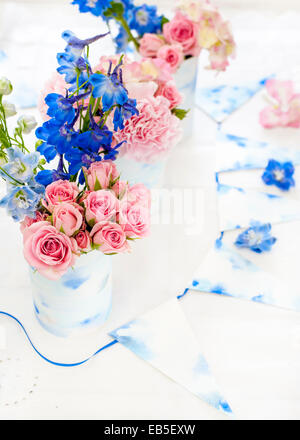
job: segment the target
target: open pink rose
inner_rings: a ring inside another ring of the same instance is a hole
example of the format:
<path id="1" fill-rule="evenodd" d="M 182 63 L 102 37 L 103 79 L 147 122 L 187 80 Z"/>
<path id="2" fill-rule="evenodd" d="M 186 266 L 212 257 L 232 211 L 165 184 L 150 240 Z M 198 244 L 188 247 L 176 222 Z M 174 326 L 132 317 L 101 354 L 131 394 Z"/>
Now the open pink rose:
<path id="1" fill-rule="evenodd" d="M 89 224 L 93 224 L 104 221 L 108 221 L 112 219 L 116 216 L 118 209 L 119 202 L 115 195 L 112 191 L 104 190 L 99 190 L 101 191 L 91 192 L 88 196 L 84 201 L 84 205 L 86 209 L 85 215 L 86 219 Z"/>
<path id="2" fill-rule="evenodd" d="M 57 280 L 66 273 L 69 268 L 75 264 L 76 256 L 75 254 L 78 250 L 77 244 L 75 240 L 58 231 L 55 227 L 46 222 L 39 222 L 33 224 L 25 230 L 23 235 L 24 239 L 24 255 L 29 265 L 38 271 L 43 276 L 51 280 Z"/>
<path id="3" fill-rule="evenodd" d="M 79 190 L 76 184 L 65 180 L 59 180 L 54 182 L 46 187 L 45 197 L 46 199 L 46 203 L 44 203 L 45 207 L 51 212 L 52 212 L 55 206 L 63 202 L 71 202 L 75 201 L 79 193 Z"/>
<path id="4" fill-rule="evenodd" d="M 80 250 L 87 252 L 91 251 L 91 240 L 90 233 L 86 230 L 81 230 L 77 233 L 79 234 L 76 234 L 75 239 Z"/>
<path id="5" fill-rule="evenodd" d="M 138 204 L 142 205 L 146 207 L 150 210 L 151 206 L 151 193 L 149 189 L 144 186 L 146 185 L 140 184 L 136 184 L 132 186 L 131 186 L 128 192 L 127 197 L 127 202 L 133 204 Z"/>
<path id="6" fill-rule="evenodd" d="M 81 211 L 80 206 L 68 202 L 64 202 L 55 206 L 53 212 L 52 217 L 53 225 L 60 231 L 64 233 L 69 236 L 75 235 L 75 232 L 79 231 L 82 225 L 83 217 Z"/>
<path id="7" fill-rule="evenodd" d="M 163 34 L 166 40 L 170 44 L 174 44 L 178 43 L 182 46 L 183 52 L 186 55 L 198 56 L 200 52 L 200 47 L 198 43 L 198 37 L 199 25 L 178 11 L 173 19 L 169 22 L 165 24 L 163 30 Z"/>
<path id="8" fill-rule="evenodd" d="M 162 96 L 166 98 L 169 101 L 170 105 L 170 109 L 172 109 L 179 106 L 182 101 L 183 98 L 181 94 L 178 90 L 175 81 L 171 81 L 167 83 L 162 83 L 159 87 L 156 93 L 156 96 Z"/>
<path id="9" fill-rule="evenodd" d="M 120 224 L 123 226 L 127 237 L 132 238 L 143 238 L 149 235 L 150 229 L 150 213 L 149 209 L 142 205 L 138 204 L 133 205 L 125 202 L 121 204 L 119 219 Z"/>
<path id="10" fill-rule="evenodd" d="M 165 60 L 169 65 L 173 73 L 177 71 L 177 70 L 184 60 L 184 55 L 182 47 L 180 44 L 175 44 L 171 45 L 165 45 L 161 47 L 157 53 L 157 57 Z"/>
<path id="11" fill-rule="evenodd" d="M 90 190 L 93 191 L 101 189 L 105 189 L 109 188 L 112 182 L 116 180 L 120 176 L 115 165 L 110 159 L 106 161 L 96 162 L 92 163 L 91 167 L 86 171 L 87 180 Z"/>
<path id="12" fill-rule="evenodd" d="M 91 236 L 94 244 L 100 246 L 101 251 L 106 254 L 121 253 L 129 251 L 130 247 L 127 241 L 125 232 L 123 228 L 119 224 L 112 222 L 102 222 L 95 225 L 91 232 Z"/>
<path id="13" fill-rule="evenodd" d="M 141 38 L 140 43 L 140 48 L 139 50 L 141 55 L 146 58 L 150 57 L 156 57 L 158 51 L 165 43 L 164 37 L 153 34 L 147 33 Z"/>

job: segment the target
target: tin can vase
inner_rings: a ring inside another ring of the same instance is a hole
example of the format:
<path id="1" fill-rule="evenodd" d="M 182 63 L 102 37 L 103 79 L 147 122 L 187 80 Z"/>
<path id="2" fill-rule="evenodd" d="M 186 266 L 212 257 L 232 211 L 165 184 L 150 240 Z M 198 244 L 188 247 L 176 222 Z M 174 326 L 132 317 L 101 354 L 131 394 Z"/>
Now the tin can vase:
<path id="1" fill-rule="evenodd" d="M 189 114 L 183 122 L 184 126 L 184 138 L 191 136 L 193 134 L 194 124 L 194 120 L 195 98 L 197 82 L 198 72 L 198 57 L 193 57 L 184 61 L 174 76 L 175 81 L 178 89 L 183 96 L 183 100 L 180 107 L 186 110 L 189 110 Z"/>
<path id="2" fill-rule="evenodd" d="M 65 337 L 76 336 L 95 329 L 106 322 L 110 314 L 112 302 L 112 265 L 111 256 L 105 255 L 98 251 L 94 251 L 81 256 L 77 261 L 74 267 L 69 269 L 67 273 L 58 280 L 54 281 L 47 279 L 31 268 L 30 273 L 33 295 L 34 310 L 38 321 L 44 329 L 53 334 L 60 337 Z"/>

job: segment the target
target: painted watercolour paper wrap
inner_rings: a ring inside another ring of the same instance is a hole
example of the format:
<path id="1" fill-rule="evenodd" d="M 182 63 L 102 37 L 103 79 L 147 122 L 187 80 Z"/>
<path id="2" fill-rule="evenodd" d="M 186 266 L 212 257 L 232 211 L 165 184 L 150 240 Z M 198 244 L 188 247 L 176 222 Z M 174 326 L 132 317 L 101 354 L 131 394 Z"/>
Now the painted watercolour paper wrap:
<path id="1" fill-rule="evenodd" d="M 111 336 L 135 354 L 200 398 L 217 409 L 228 414 L 232 413 L 230 406 L 218 390 L 215 380 L 203 355 L 200 350 L 199 345 L 190 326 L 189 325 L 177 299 L 175 298 L 110 333 Z"/>

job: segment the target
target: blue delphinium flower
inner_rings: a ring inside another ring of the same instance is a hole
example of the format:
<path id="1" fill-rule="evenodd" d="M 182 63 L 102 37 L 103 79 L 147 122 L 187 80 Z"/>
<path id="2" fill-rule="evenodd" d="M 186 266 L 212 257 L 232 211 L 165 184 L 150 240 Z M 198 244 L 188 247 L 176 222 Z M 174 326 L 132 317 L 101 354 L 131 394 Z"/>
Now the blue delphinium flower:
<path id="1" fill-rule="evenodd" d="M 263 180 L 266 185 L 274 185 L 284 191 L 288 191 L 291 187 L 295 186 L 295 182 L 293 178 L 294 173 L 295 169 L 292 163 L 290 162 L 281 163 L 273 159 L 271 159 L 268 164 L 262 177 Z"/>
<path id="2" fill-rule="evenodd" d="M 123 130 L 124 128 L 124 120 L 128 120 L 129 119 L 134 115 L 138 115 L 139 113 L 138 109 L 136 108 L 137 102 L 137 101 L 132 99 L 128 99 L 128 100 L 123 106 L 119 107 L 116 108 L 114 114 L 114 130 L 118 132 L 118 129 Z"/>
<path id="3" fill-rule="evenodd" d="M 128 15 L 129 23 L 130 28 L 137 31 L 141 37 L 146 33 L 158 33 L 162 28 L 162 16 L 157 15 L 157 6 L 150 6 L 145 4 L 134 8 L 130 10 Z"/>
<path id="4" fill-rule="evenodd" d="M 47 114 L 63 124 L 65 122 L 70 122 L 74 119 L 75 115 L 75 110 L 73 106 L 74 102 L 71 100 L 63 96 L 56 93 L 51 93 L 46 96 L 45 101 L 49 108 L 48 109 Z"/>
<path id="5" fill-rule="evenodd" d="M 79 7 L 80 12 L 84 13 L 89 12 L 96 16 L 102 16 L 104 19 L 104 12 L 108 9 L 110 5 L 112 0 L 73 0 L 72 4 L 80 6 Z"/>
<path id="6" fill-rule="evenodd" d="M 77 58 L 74 54 L 65 52 L 63 53 L 57 53 L 57 60 L 60 67 L 57 68 L 57 72 L 61 74 L 61 75 L 65 75 L 65 80 L 68 84 L 72 84 L 77 86 L 77 80 L 79 86 L 83 85 L 88 79 L 88 75 L 87 70 L 88 68 L 90 72 L 90 67 L 87 60 L 81 57 Z"/>
<path id="7" fill-rule="evenodd" d="M 80 39 L 76 37 L 76 35 L 71 31 L 67 30 L 62 33 L 62 38 L 68 43 L 65 49 L 66 52 L 74 55 L 79 58 L 84 50 L 86 46 L 87 46 L 108 35 L 110 33 L 101 34 L 94 37 L 83 40 Z M 104 2 L 101 0 L 102 4 Z"/>
<path id="8" fill-rule="evenodd" d="M 34 217 L 35 212 L 37 208 L 39 202 L 41 198 L 41 194 L 37 193 L 27 186 L 14 186 L 10 185 L 12 186 L 8 186 L 8 192 L 6 196 L 0 201 L 0 207 L 6 207 L 9 215 L 16 221 L 22 221 L 25 216 Z"/>
<path id="9" fill-rule="evenodd" d="M 34 169 L 38 166 L 40 156 L 37 152 L 29 154 L 25 154 L 19 149 L 10 148 L 6 150 L 8 155 L 8 163 L 2 166 L 2 170 L 0 170 L 0 176 L 7 180 L 12 180 L 7 176 L 11 176 L 14 180 L 22 183 L 26 183 L 30 181 L 33 177 L 34 173 Z"/>
<path id="10" fill-rule="evenodd" d="M 277 239 L 271 235 L 271 231 L 272 227 L 271 224 L 263 224 L 259 222 L 252 222 L 251 227 L 239 235 L 235 243 L 236 246 L 242 248 L 248 248 L 254 252 L 258 253 L 262 253 L 271 250 L 272 246 L 276 243 Z"/>
<path id="11" fill-rule="evenodd" d="M 122 76 L 122 72 L 120 68 L 121 64 L 115 67 L 115 68 L 111 74 L 112 64 L 111 62 L 107 76 L 100 73 L 96 73 L 91 76 L 89 80 L 93 88 L 92 94 L 94 98 L 102 97 L 103 111 L 109 110 L 112 106 L 117 104 L 121 105 L 125 104 L 128 100 L 128 94 L 123 84 Z"/>
<path id="12" fill-rule="evenodd" d="M 128 49 L 129 41 L 129 37 L 126 31 L 125 31 L 123 27 L 121 27 L 119 28 L 119 32 L 118 34 L 114 39 L 116 46 L 116 52 L 117 54 L 126 52 Z"/>

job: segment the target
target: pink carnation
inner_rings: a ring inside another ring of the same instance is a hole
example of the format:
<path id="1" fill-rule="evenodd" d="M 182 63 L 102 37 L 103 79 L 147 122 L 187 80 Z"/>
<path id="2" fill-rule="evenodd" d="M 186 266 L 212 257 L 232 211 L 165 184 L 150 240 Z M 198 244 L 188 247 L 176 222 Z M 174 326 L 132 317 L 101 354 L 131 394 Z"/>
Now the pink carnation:
<path id="1" fill-rule="evenodd" d="M 122 253 L 130 250 L 130 247 L 127 241 L 126 235 L 124 230 L 119 224 L 111 222 L 102 222 L 95 225 L 91 232 L 91 236 L 94 244 L 100 247 L 100 251 L 106 254 Z"/>
<path id="2" fill-rule="evenodd" d="M 75 240 L 58 231 L 54 226 L 52 226 L 47 222 L 38 222 L 25 229 L 23 234 L 24 240 L 24 255 L 29 265 L 38 271 L 42 275 L 51 280 L 57 280 L 66 273 L 69 268 L 75 264 L 76 256 L 78 249 L 77 244 Z"/>
<path id="3" fill-rule="evenodd" d="M 43 201 L 45 207 L 51 212 L 52 212 L 55 206 L 63 202 L 74 202 L 80 192 L 76 184 L 77 183 L 70 182 L 66 180 L 59 180 L 52 183 L 46 187 L 45 197 L 46 201 Z"/>
<path id="4" fill-rule="evenodd" d="M 166 40 L 169 44 L 181 44 L 184 54 L 187 55 L 198 56 L 200 52 L 200 48 L 198 40 L 199 25 L 178 11 L 173 19 L 169 22 L 164 25 L 163 32 L 164 36 Z"/>
<path id="5" fill-rule="evenodd" d="M 117 143 L 126 141 L 122 148 L 122 154 L 126 154 L 131 158 L 137 161 L 151 163 L 166 157 L 167 154 L 180 140 L 182 132 L 179 119 L 170 112 L 170 104 L 168 100 L 161 96 L 157 96 L 159 97 L 144 99 L 138 102 L 137 107 L 139 111 L 139 115 L 135 115 L 130 119 L 125 122 L 125 129 L 115 133 L 115 139 Z"/>
<path id="6" fill-rule="evenodd" d="M 166 98 L 169 101 L 170 105 L 170 109 L 172 109 L 179 106 L 179 105 L 182 101 L 183 97 L 182 96 L 178 90 L 174 81 L 171 81 L 167 83 L 162 83 L 159 87 L 156 93 L 156 96 L 162 96 Z"/>

